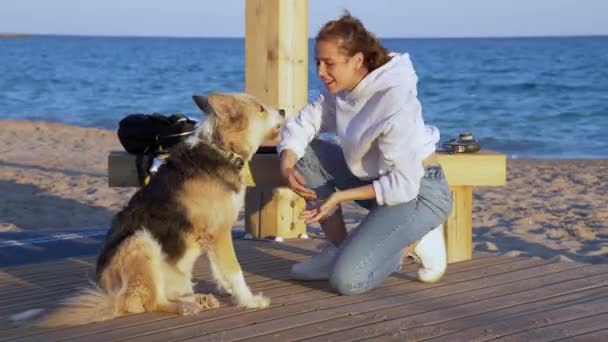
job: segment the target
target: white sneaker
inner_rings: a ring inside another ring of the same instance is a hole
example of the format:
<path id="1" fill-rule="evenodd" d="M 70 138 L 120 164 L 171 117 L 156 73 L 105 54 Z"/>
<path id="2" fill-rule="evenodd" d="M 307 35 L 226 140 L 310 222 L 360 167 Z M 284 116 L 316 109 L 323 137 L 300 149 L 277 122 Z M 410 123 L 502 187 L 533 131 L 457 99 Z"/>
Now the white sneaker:
<path id="1" fill-rule="evenodd" d="M 421 265 L 418 271 L 418 279 L 423 282 L 427 283 L 431 283 L 439 281 L 445 272 L 447 267 L 447 259 L 443 223 L 437 227 L 433 229 L 423 237 L 414 249 L 414 253 L 419 260 Z"/>
<path id="2" fill-rule="evenodd" d="M 297 280 L 311 281 L 318 280 L 328 280 L 330 272 L 339 249 L 329 242 L 322 246 L 318 254 L 313 255 L 308 261 L 292 265 L 290 274 L 290 278 Z"/>

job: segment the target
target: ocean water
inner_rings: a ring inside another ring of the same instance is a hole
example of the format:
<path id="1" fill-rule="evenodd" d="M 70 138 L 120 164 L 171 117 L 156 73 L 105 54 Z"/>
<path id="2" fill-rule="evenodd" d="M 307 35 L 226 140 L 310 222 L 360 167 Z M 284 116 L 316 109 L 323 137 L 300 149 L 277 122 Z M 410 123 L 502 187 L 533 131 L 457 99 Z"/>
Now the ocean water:
<path id="1" fill-rule="evenodd" d="M 608 158 L 608 37 L 469 39 L 382 39 L 384 45 L 392 51 L 410 53 L 419 77 L 419 94 L 426 121 L 439 127 L 443 141 L 456 136 L 461 132 L 472 132 L 485 148 L 500 151 L 513 158 Z M 61 122 L 83 126 L 116 129 L 118 121 L 128 113 L 185 113 L 194 118 L 200 118 L 200 113 L 191 100 L 191 95 L 219 91 L 244 91 L 244 39 L 191 38 L 127 38 L 37 36 L 25 39 L 0 39 L 0 118 L 33 119 Z M 309 63 L 309 97 L 317 95 L 321 84 L 316 76 L 314 63 Z"/>

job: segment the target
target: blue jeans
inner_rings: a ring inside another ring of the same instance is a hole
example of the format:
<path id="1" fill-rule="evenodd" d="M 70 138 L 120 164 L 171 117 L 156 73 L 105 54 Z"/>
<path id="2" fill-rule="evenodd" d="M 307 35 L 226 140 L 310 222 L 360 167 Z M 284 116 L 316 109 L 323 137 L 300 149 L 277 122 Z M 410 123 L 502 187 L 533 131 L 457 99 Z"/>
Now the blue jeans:
<path id="1" fill-rule="evenodd" d="M 403 249 L 420 239 L 431 230 L 446 220 L 452 207 L 452 196 L 441 167 L 430 167 L 425 169 L 425 174 L 422 179 L 418 196 L 409 202 L 391 206 L 378 206 L 375 199 L 356 202 L 370 211 L 341 245 L 330 276 L 330 284 L 338 293 L 347 295 L 365 292 L 377 286 L 392 273 L 399 270 L 403 257 Z M 341 149 L 338 145 L 331 142 L 315 139 L 307 148 L 305 154 L 296 164 L 296 168 L 306 180 L 306 185 L 315 191 L 319 199 L 326 198 L 337 189 L 342 190 L 371 184 L 373 180 L 362 180 L 353 175 L 346 163 Z"/>

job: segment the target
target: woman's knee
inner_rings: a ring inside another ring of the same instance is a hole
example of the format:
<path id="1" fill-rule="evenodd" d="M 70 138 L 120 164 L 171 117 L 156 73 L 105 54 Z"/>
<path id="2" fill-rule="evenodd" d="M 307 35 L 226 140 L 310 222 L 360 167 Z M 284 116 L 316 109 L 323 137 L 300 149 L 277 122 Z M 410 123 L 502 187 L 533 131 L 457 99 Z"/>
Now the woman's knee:
<path id="1" fill-rule="evenodd" d="M 400 269 L 404 253 L 401 247 L 398 252 L 392 253 L 385 257 L 382 257 L 379 251 L 372 256 L 368 255 L 367 257 L 362 256 L 357 253 L 355 255 L 343 252 L 338 257 L 335 263 L 329 279 L 331 287 L 338 293 L 342 295 L 353 295 L 362 293 L 370 290 L 382 283 L 391 274 Z"/>
<path id="2" fill-rule="evenodd" d="M 334 269 L 330 276 L 329 282 L 331 286 L 338 294 L 343 295 L 353 295 L 362 293 L 369 290 L 368 285 L 368 277 L 363 278 L 358 274 L 351 269 L 347 269 L 346 267 L 334 267 Z"/>
<path id="3" fill-rule="evenodd" d="M 353 295 L 358 294 L 365 291 L 360 290 L 352 280 L 339 277 L 332 276 L 330 279 L 330 285 L 334 291 L 341 295 Z"/>

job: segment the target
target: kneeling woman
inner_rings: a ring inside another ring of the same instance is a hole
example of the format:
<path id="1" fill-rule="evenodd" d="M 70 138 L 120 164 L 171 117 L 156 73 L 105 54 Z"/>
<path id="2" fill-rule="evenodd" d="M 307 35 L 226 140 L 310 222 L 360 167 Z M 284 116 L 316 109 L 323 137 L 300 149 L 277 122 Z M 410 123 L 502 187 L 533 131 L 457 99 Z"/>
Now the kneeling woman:
<path id="1" fill-rule="evenodd" d="M 417 98 L 417 78 L 408 54 L 389 54 L 359 20 L 347 14 L 337 20 L 328 22 L 317 35 L 315 50 L 318 74 L 327 89 L 313 102 L 304 107 L 283 129 L 278 149 L 281 156 L 281 174 L 293 190 L 308 200 L 308 209 L 303 213 L 307 223 L 319 222 L 329 243 L 308 261 L 292 266 L 291 277 L 298 280 L 329 280 L 334 289 L 342 294 L 358 294 L 375 287 L 401 266 L 405 248 L 418 242 L 413 250 L 423 263 L 418 273 L 420 281 L 431 282 L 438 281 L 446 270 L 446 255 L 442 224 L 451 210 L 451 195 L 443 171 L 434 157 L 435 145 L 439 140 L 439 132 L 435 127 L 424 124 L 420 103 Z M 353 200 L 370 211 L 348 236 L 339 203 Z M 320 132 L 332 132 L 338 137 L 338 144 L 317 139 Z"/>

